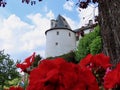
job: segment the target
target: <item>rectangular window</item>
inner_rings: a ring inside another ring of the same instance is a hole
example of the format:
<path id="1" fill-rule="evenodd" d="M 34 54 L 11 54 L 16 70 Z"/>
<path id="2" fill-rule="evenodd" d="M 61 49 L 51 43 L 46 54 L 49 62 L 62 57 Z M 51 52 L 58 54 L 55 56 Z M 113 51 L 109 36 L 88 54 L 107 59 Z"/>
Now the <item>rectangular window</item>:
<path id="1" fill-rule="evenodd" d="M 71 37 L 71 33 L 69 31 L 69 37 Z"/>
<path id="2" fill-rule="evenodd" d="M 59 32 L 57 30 L 57 35 L 59 35 Z"/>
<path id="3" fill-rule="evenodd" d="M 58 42 L 56 42 L 55 44 L 57 47 L 58 43 Z"/>

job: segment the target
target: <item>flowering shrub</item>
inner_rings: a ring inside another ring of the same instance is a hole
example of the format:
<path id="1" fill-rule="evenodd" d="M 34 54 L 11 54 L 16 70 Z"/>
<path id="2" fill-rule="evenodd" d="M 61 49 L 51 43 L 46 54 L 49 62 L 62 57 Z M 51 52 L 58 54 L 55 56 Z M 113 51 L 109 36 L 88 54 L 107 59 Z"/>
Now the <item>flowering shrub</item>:
<path id="1" fill-rule="evenodd" d="M 38 67 L 30 71 L 29 82 L 28 86 L 27 86 L 26 90 L 100 90 L 99 88 L 100 86 L 104 86 L 105 90 L 112 90 L 112 88 L 116 88 L 117 85 L 117 88 L 120 84 L 120 64 L 116 65 L 118 66 L 112 70 L 113 69 L 110 69 L 112 65 L 110 63 L 110 58 L 101 53 L 95 55 L 89 54 L 84 58 L 77 64 L 65 61 L 63 58 L 57 58 L 50 60 L 49 59 L 43 60 L 39 63 Z M 14 89 L 17 90 L 19 89 Z M 12 90 L 14 90 L 13 88 Z"/>
<path id="2" fill-rule="evenodd" d="M 112 66 L 110 63 L 110 58 L 107 56 L 106 56 L 102 53 L 99 54 L 94 55 L 90 54 L 89 54 L 84 58 L 80 61 L 79 65 L 83 68 L 87 67 L 88 68 L 89 68 L 96 78 L 99 86 L 103 86 L 104 79 L 103 78 L 105 74 L 106 70 L 110 69 L 108 68 Z"/>
<path id="3" fill-rule="evenodd" d="M 29 84 L 29 86 L 28 84 L 27 90 L 35 90 L 33 89 L 38 90 L 87 90 L 85 89 L 90 90 L 99 90 L 98 85 L 95 78 L 89 69 L 85 68 L 84 69 L 80 68 L 80 66 L 75 64 L 66 62 L 64 59 L 60 58 L 57 58 L 53 60 L 45 60 L 41 61 L 41 62 L 38 67 L 31 71 L 29 81 L 30 79 Z"/>
<path id="4" fill-rule="evenodd" d="M 83 68 L 87 67 L 88 68 L 92 71 L 94 75 L 95 75 L 98 82 L 99 86 L 103 85 L 105 89 L 106 90 L 112 90 L 112 89 L 116 90 L 120 90 L 120 63 L 117 63 L 119 64 L 115 67 L 117 68 L 111 69 L 110 69 L 112 65 L 111 63 L 110 65 L 110 59 L 109 57 L 104 55 L 105 54 L 99 53 L 101 54 L 94 55 L 94 56 L 90 54 L 86 56 L 83 60 L 80 61 L 79 65 Z"/>

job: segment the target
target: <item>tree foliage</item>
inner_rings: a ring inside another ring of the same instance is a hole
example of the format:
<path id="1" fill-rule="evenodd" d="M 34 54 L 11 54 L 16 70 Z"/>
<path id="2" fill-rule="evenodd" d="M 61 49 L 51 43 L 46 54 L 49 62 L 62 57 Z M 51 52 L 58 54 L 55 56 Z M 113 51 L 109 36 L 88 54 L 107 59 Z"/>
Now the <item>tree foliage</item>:
<path id="1" fill-rule="evenodd" d="M 79 42 L 76 52 L 76 60 L 78 61 L 85 57 L 87 54 L 91 53 L 92 54 L 96 54 L 101 52 L 101 46 L 102 46 L 100 34 L 100 30 L 98 29 L 100 29 L 98 25 L 94 30 L 94 31 L 90 33 L 85 35 L 84 37 L 79 40 Z"/>
<path id="2" fill-rule="evenodd" d="M 75 55 L 75 51 L 71 51 L 71 52 L 58 56 L 54 57 L 49 57 L 46 59 L 50 59 L 61 58 L 65 59 L 67 62 L 78 63 L 76 60 Z"/>
<path id="3" fill-rule="evenodd" d="M 75 58 L 75 53 L 76 52 L 72 51 L 66 54 L 64 54 L 58 57 L 64 58 L 66 61 L 70 62 L 77 63 L 78 63 Z"/>
<path id="4" fill-rule="evenodd" d="M 97 3 L 99 1 L 97 0 L 78 0 L 76 4 L 77 5 L 81 8 L 84 8 L 82 9 L 87 8 L 88 4 L 91 3 Z M 21 0 L 22 3 L 31 4 L 31 5 L 35 5 L 37 1 L 41 2 L 43 0 Z M 7 4 L 6 0 L 0 0 L 0 6 L 5 7 L 6 3 Z M 68 1 L 70 0 L 65 0 Z"/>
<path id="5" fill-rule="evenodd" d="M 35 60 L 33 64 L 33 67 L 37 67 L 39 62 L 42 58 L 39 54 L 35 56 Z"/>
<path id="6" fill-rule="evenodd" d="M 4 51 L 0 51 L 0 90 L 3 90 L 3 87 L 6 86 L 10 86 L 10 85 L 9 81 L 13 81 L 12 80 L 19 77 L 20 76 L 18 71 L 17 70 L 17 69 L 13 60 L 11 58 L 10 60 L 10 55 L 6 54 L 4 54 Z"/>
<path id="7" fill-rule="evenodd" d="M 88 7 L 87 6 L 90 4 L 88 3 L 94 3 L 94 4 L 98 2 L 98 0 L 78 0 L 78 3 L 79 7 L 84 9 Z"/>
<path id="8" fill-rule="evenodd" d="M 102 48 L 101 49 L 102 45 L 101 38 L 100 36 L 97 36 L 92 42 L 90 45 L 90 52 L 91 54 L 95 54 L 101 52 Z"/>
<path id="9" fill-rule="evenodd" d="M 43 0 L 21 0 L 23 4 L 24 3 L 34 5 L 35 5 L 37 1 L 41 2 Z M 7 1 L 5 0 L 0 0 L 0 7 L 5 7 L 7 3 Z"/>

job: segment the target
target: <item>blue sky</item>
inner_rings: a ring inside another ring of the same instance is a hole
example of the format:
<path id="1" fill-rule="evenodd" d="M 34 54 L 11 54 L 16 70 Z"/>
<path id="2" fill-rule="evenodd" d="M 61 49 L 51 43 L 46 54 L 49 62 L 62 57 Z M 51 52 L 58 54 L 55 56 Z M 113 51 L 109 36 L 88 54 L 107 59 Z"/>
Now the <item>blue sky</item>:
<path id="1" fill-rule="evenodd" d="M 38 2 L 37 4 L 33 6 L 21 3 L 22 0 L 7 0 L 7 4 L 8 3 L 5 8 L 0 7 L 0 50 L 5 50 L 5 54 L 6 53 L 10 54 L 11 58 L 15 60 L 22 60 L 33 53 L 34 52 L 36 52 L 36 54 L 40 54 L 43 57 L 45 57 L 45 43 L 46 39 L 45 34 L 44 34 L 46 30 L 50 28 L 50 20 L 52 19 L 56 19 L 56 17 L 60 14 L 64 17 L 66 18 L 72 29 L 74 29 L 79 28 L 87 23 L 89 19 L 93 19 L 93 8 L 89 6 L 86 10 L 83 10 L 79 11 L 79 10 L 73 1 L 71 0 L 68 2 L 65 1 L 67 0 L 43 0 L 42 2 Z M 98 14 L 97 7 L 95 10 L 95 14 Z M 85 19 L 82 18 L 85 17 Z"/>

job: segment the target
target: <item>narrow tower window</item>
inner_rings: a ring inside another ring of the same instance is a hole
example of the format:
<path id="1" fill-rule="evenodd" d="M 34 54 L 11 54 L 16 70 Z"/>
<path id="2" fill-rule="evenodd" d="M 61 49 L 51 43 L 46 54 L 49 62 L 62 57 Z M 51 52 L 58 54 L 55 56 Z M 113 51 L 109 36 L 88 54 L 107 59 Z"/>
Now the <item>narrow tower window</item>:
<path id="1" fill-rule="evenodd" d="M 71 33 L 69 31 L 69 37 L 71 37 Z"/>
<path id="2" fill-rule="evenodd" d="M 55 44 L 57 47 L 58 43 L 58 42 L 56 42 Z"/>
<path id="3" fill-rule="evenodd" d="M 59 35 L 59 31 L 57 31 L 57 35 Z"/>

